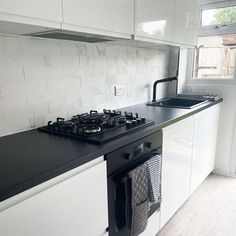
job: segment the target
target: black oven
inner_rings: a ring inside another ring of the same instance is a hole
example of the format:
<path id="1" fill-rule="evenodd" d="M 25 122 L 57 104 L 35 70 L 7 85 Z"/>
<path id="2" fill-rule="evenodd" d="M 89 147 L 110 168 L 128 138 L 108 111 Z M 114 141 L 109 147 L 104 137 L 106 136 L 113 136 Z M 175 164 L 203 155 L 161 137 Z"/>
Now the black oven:
<path id="1" fill-rule="evenodd" d="M 106 155 L 107 164 L 108 170 L 108 198 L 109 220 L 109 236 L 130 236 L 131 232 L 127 222 L 126 199 L 125 187 L 127 183 L 128 179 L 124 178 L 125 174 L 131 170 L 141 165 L 152 157 L 157 154 L 161 154 L 162 150 L 162 132 L 160 131 L 153 134 L 147 136 Z M 150 216 L 161 207 L 159 203 L 151 206 L 149 210 L 149 216 Z"/>

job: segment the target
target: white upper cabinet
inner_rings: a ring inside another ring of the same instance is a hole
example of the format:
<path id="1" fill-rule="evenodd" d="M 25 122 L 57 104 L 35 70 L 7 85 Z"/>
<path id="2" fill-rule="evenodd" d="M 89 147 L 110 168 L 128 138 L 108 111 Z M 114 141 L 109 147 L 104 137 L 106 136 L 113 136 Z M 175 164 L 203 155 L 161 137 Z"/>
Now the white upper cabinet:
<path id="1" fill-rule="evenodd" d="M 106 0 L 52 0 L 48 1 L 44 0 L 23 0 L 19 1 L 11 0 L 0 0 L 0 33 L 29 34 L 56 29 L 107 36 L 128 39 L 132 39 L 133 35 L 135 39 L 150 42 L 173 45 L 186 45 L 192 46 L 196 45 L 197 37 L 199 7 L 198 0 L 120 0 L 116 1 Z"/>
<path id="2" fill-rule="evenodd" d="M 177 5 L 176 3 L 175 14 L 175 22 L 174 35 L 173 39 L 178 43 L 193 46 L 197 44 L 197 39 L 199 20 L 199 5 L 198 0 L 179 0 Z"/>
<path id="3" fill-rule="evenodd" d="M 18 1 L 14 0 L 0 0 L 0 20 L 4 21 L 21 23 L 26 24 L 32 25 L 36 25 L 52 27 L 59 27 L 62 20 L 62 9 L 61 0 L 49 0 L 51 1 L 44 0 L 38 1 L 40 0 L 22 0 Z"/>
<path id="4" fill-rule="evenodd" d="M 150 41 L 169 44 L 172 45 L 186 45 L 193 46 L 196 44 L 198 24 L 198 16 L 199 14 L 198 9 L 199 7 L 198 0 L 164 0 L 166 1 L 158 0 L 136 0 L 135 28 L 135 39 Z"/>
<path id="5" fill-rule="evenodd" d="M 175 0 L 136 0 L 136 4 L 135 35 L 137 37 L 141 36 L 142 37 L 167 41 L 172 41 L 173 36 L 174 22 Z"/>
<path id="6" fill-rule="evenodd" d="M 106 0 L 63 0 L 63 10 L 64 20 L 62 28 L 66 30 L 71 30 L 105 35 L 121 37 L 127 38 L 131 38 L 134 30 L 134 0 L 120 0 L 116 1 Z"/>

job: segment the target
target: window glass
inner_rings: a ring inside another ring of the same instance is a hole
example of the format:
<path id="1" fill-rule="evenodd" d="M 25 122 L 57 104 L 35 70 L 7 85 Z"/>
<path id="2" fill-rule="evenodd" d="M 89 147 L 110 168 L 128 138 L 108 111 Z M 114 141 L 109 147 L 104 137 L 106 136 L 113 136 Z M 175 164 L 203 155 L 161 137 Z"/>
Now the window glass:
<path id="1" fill-rule="evenodd" d="M 227 24 L 235 24 L 236 22 L 236 6 L 232 6 L 230 7 L 226 7 L 222 8 L 212 9 L 202 10 L 202 26 L 218 25 Z"/>
<path id="2" fill-rule="evenodd" d="M 207 36 L 198 38 L 198 45 L 195 51 L 194 65 L 193 76 L 194 78 L 221 79 L 233 79 L 235 65 L 236 51 L 236 34 L 229 34 L 227 35 Z"/>

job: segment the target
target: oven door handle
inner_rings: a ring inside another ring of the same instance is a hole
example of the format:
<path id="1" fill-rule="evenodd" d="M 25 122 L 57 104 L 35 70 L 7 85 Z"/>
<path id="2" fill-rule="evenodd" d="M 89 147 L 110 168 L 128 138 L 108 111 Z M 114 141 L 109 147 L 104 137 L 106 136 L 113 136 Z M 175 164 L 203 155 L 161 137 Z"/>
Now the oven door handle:
<path id="1" fill-rule="evenodd" d="M 127 182 L 130 178 L 128 175 L 128 172 L 134 169 L 140 165 L 144 164 L 147 161 L 153 157 L 157 155 L 160 155 L 160 151 L 157 149 L 153 151 L 147 155 L 146 155 L 137 162 L 132 166 L 130 166 L 127 170 L 122 173 L 124 174 L 117 174 L 117 175 L 113 177 L 115 182 L 118 184 Z M 131 156 L 130 154 L 129 156 Z M 128 153 L 127 154 L 128 156 Z"/>

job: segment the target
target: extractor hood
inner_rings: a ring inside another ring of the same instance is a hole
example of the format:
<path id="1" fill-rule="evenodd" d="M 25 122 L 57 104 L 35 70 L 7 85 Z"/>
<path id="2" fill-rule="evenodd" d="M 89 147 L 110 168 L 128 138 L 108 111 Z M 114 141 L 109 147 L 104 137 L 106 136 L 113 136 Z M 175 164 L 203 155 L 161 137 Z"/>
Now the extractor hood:
<path id="1" fill-rule="evenodd" d="M 52 31 L 47 31 L 29 34 L 27 34 L 27 36 L 31 36 L 45 38 L 57 39 L 66 40 L 76 41 L 92 43 L 105 42 L 110 41 L 121 40 L 121 38 L 106 36 L 94 34 L 83 33 L 71 31 L 63 30 L 50 30 Z"/>

